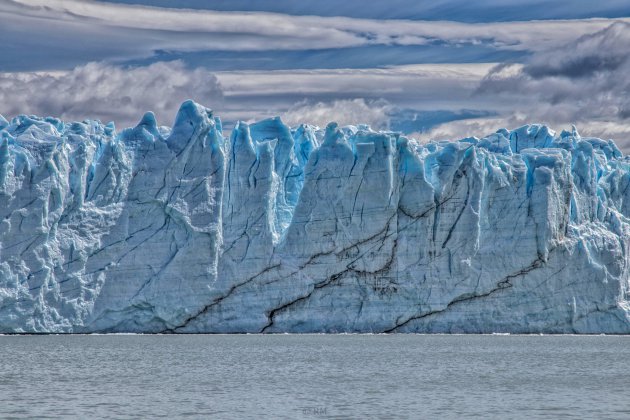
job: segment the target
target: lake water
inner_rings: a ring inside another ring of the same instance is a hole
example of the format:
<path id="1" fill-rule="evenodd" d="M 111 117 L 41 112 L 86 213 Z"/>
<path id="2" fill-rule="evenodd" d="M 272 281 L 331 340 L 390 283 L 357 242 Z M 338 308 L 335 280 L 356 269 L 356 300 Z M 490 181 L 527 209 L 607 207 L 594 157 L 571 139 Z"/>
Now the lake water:
<path id="1" fill-rule="evenodd" d="M 630 418 L 629 368 L 630 364 L 630 337 L 598 336 L 342 335 L 199 335 L 177 336 L 108 335 L 104 336 L 0 336 L 0 417 L 156 418 L 160 417 L 263 418 L 458 418 L 465 416 L 484 418 Z"/>

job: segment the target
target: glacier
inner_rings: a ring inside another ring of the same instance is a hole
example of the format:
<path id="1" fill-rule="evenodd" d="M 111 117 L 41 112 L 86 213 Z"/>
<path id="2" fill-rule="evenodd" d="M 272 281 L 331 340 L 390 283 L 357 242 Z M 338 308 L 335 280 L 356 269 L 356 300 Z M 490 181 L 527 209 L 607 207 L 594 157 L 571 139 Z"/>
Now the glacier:
<path id="1" fill-rule="evenodd" d="M 544 125 L 527 125 L 511 131 L 502 129 L 486 137 L 422 143 L 394 132 L 375 131 L 364 125 L 340 127 L 333 122 L 324 129 L 306 124 L 290 128 L 277 117 L 253 123 L 238 122 L 225 138 L 220 119 L 202 105 L 184 101 L 172 127 L 159 126 L 153 113 L 146 113 L 137 126 L 117 133 L 114 125 L 94 121 L 72 122 L 22 115 L 8 121 L 0 116 L 0 333 L 80 333 L 103 332 L 186 333 L 365 332 L 480 333 L 630 333 L 630 160 L 610 141 L 583 137 L 574 129 L 557 134 Z"/>

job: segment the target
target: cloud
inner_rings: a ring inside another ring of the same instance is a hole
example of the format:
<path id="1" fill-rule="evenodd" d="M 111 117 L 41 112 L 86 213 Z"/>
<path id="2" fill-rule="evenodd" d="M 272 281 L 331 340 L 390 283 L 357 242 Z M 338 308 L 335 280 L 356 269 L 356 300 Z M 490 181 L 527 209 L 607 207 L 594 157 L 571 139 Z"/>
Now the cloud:
<path id="1" fill-rule="evenodd" d="M 377 91 L 377 95 L 398 94 L 405 93 L 413 88 L 415 96 L 425 91 L 423 98 L 435 98 L 435 94 L 446 85 L 450 88 L 472 91 L 476 88 L 480 80 L 493 68 L 496 63 L 472 63 L 468 64 L 432 64 L 397 66 L 363 69 L 325 69 L 303 70 L 252 71 L 215 72 L 221 82 L 225 84 L 226 95 L 240 95 L 245 93 L 263 95 L 275 92 L 298 92 L 309 95 L 337 92 L 356 93 L 364 93 L 370 90 Z M 457 92 L 442 92 L 451 95 L 459 96 Z"/>
<path id="2" fill-rule="evenodd" d="M 67 72 L 47 73 L 0 73 L 0 112 L 7 117 L 22 114 L 50 115 L 67 120 L 100 119 L 104 122 L 113 121 L 120 127 L 135 125 L 144 112 L 151 110 L 155 112 L 161 124 L 170 125 L 181 103 L 188 98 L 210 106 L 219 105 L 223 99 L 221 87 L 214 75 L 202 69 L 188 69 L 180 62 L 160 62 L 144 67 L 129 68 L 101 63 L 90 63 Z"/>
<path id="3" fill-rule="evenodd" d="M 478 100 L 471 97 L 484 75 L 492 68 L 494 64 L 451 64 L 447 65 L 419 65 L 366 69 L 336 69 L 215 72 L 223 90 L 225 99 L 220 114 L 228 126 L 236 120 L 257 120 L 279 115 L 284 119 L 290 114 L 291 124 L 305 122 L 323 124 L 335 120 L 342 124 L 353 124 L 368 123 L 374 126 L 406 131 L 413 129 L 428 128 L 440 122 L 489 114 L 485 112 L 460 111 L 484 105 Z"/>
<path id="4" fill-rule="evenodd" d="M 491 99 L 503 105 L 502 114 L 507 122 L 515 120 L 514 115 L 520 114 L 529 122 L 543 122 L 552 125 L 576 124 L 581 131 L 590 135 L 615 139 L 626 149 L 630 148 L 630 131 L 627 127 L 630 119 L 630 101 L 628 95 L 630 91 L 630 23 L 618 22 L 591 34 L 581 36 L 565 45 L 535 53 L 525 64 L 501 64 L 492 69 L 480 84 L 475 97 L 486 100 Z"/>
<path id="5" fill-rule="evenodd" d="M 330 102 L 324 102 L 310 103 L 306 101 L 298 103 L 293 106 L 285 113 L 282 116 L 283 121 L 291 126 L 295 126 L 301 123 L 307 123 L 321 127 L 325 127 L 328 123 L 333 121 L 342 126 L 347 125 L 354 125 L 360 123 L 369 125 L 374 129 L 384 130 L 389 128 L 390 114 L 392 110 L 392 105 L 383 100 L 371 101 L 360 98 L 349 100 L 337 100 Z"/>
<path id="6" fill-rule="evenodd" d="M 49 49 L 50 42 L 67 53 L 75 65 L 82 56 L 72 51 L 79 51 L 88 61 L 97 59 L 122 61 L 155 56 L 156 52 L 235 51 L 301 51 L 386 45 L 393 48 L 412 45 L 469 47 L 483 45 L 496 50 L 511 51 L 541 51 L 564 44 L 578 36 L 593 32 L 610 25 L 611 19 L 503 22 L 480 24 L 446 21 L 429 21 L 364 19 L 334 16 L 292 16 L 278 13 L 260 12 L 235 12 L 179 9 L 117 4 L 78 0 L 4 0 L 0 5 L 0 17 L 3 21 L 3 35 L 6 45 L 0 46 L 0 53 L 9 51 L 25 67 L 29 62 L 47 69 L 68 68 L 66 55 L 53 54 Z M 4 66 L 13 65 L 8 61 Z"/>
<path id="7" fill-rule="evenodd" d="M 374 128 L 408 131 L 429 128 L 443 121 L 475 117 L 486 113 L 460 110 L 462 104 L 473 91 L 481 77 L 491 68 L 492 64 L 404 66 L 380 69 L 249 72 L 224 72 L 213 74 L 203 69 L 189 69 L 182 62 L 172 61 L 137 67 L 127 67 L 98 62 L 76 67 L 72 71 L 0 73 L 0 112 L 8 117 L 23 113 L 57 117 L 67 120 L 99 119 L 104 122 L 114 121 L 119 128 L 135 125 L 145 111 L 153 110 L 161 124 L 169 126 L 181 102 L 191 98 L 213 109 L 224 121 L 228 130 L 236 120 L 252 121 L 279 115 L 290 125 L 308 123 L 323 126 L 332 121 L 345 125 L 368 124 Z M 439 109 L 451 106 L 454 110 Z"/>
<path id="8" fill-rule="evenodd" d="M 410 127 L 435 125 L 433 121 L 445 118 L 444 110 L 458 111 L 493 64 L 439 65 L 423 65 L 354 70 L 348 69 L 278 71 L 244 71 L 211 73 L 202 69 L 189 69 L 179 61 L 154 63 L 148 66 L 128 67 L 96 62 L 77 67 L 71 71 L 0 73 L 0 113 L 9 116 L 24 113 L 55 116 L 68 120 L 98 118 L 104 121 L 114 120 L 119 127 L 134 125 L 145 111 L 154 110 L 163 124 L 169 124 L 181 101 L 191 98 L 215 110 L 228 128 L 237 120 L 257 120 L 278 115 L 293 125 L 305 122 L 324 126 L 333 119 L 342 124 L 369 124 L 376 128 L 402 129 Z M 466 116 L 447 111 L 449 119 L 458 119 Z"/>
<path id="9" fill-rule="evenodd" d="M 422 141 L 437 140 L 444 140 L 442 139 L 452 140 L 475 136 L 481 138 L 493 133 L 502 128 L 515 128 L 531 122 L 526 119 L 523 115 L 514 115 L 507 117 L 475 118 L 448 122 L 437 126 L 428 131 L 412 133 L 409 135 Z"/>
<path id="10" fill-rule="evenodd" d="M 482 116 L 488 116 L 488 112 L 484 111 L 464 110 L 453 111 L 445 110 L 421 110 L 405 108 L 401 108 L 383 99 L 376 99 L 355 98 L 343 100 L 334 100 L 326 102 L 314 102 L 305 100 L 295 104 L 282 114 L 283 121 L 291 126 L 295 126 L 304 123 L 325 127 L 329 122 L 336 122 L 342 126 L 347 125 L 367 124 L 374 130 L 389 130 L 401 132 L 407 135 L 421 129 L 423 133 L 445 122 L 476 119 Z"/>
<path id="11" fill-rule="evenodd" d="M 628 103 L 626 94 L 630 87 L 630 24 L 619 22 L 592 34 L 582 36 L 569 44 L 535 54 L 524 65 L 500 65 L 491 70 L 481 83 L 478 92 L 497 96 L 518 96 L 520 100 L 529 105 L 533 102 L 538 104 L 544 116 L 564 118 L 600 118 L 623 117 Z"/>
<path id="12" fill-rule="evenodd" d="M 225 99 L 225 106 L 221 113 L 228 115 L 228 119 L 244 119 L 266 117 L 271 113 L 283 115 L 296 103 L 332 103 L 332 101 L 362 99 L 369 101 L 385 100 L 401 108 L 428 110 L 474 107 L 471 96 L 485 74 L 492 68 L 494 64 L 451 64 L 447 65 L 422 65 L 404 66 L 370 69 L 337 69 L 216 72 L 217 77 L 223 88 Z"/>
<path id="13" fill-rule="evenodd" d="M 383 19 L 450 20 L 466 22 L 515 21 L 538 19 L 557 19 L 603 17 L 619 17 L 628 15 L 628 5 L 626 0 L 608 0 L 604 2 L 594 2 L 590 0 L 558 0 L 543 3 L 545 8 L 541 11 L 541 0 L 485 0 L 481 2 L 473 2 L 462 0 L 434 0 L 430 2 L 421 2 L 413 0 L 389 0 L 385 2 L 358 0 L 319 0 L 315 2 L 288 0 L 259 1 L 239 0 L 178 0 L 177 7 L 184 8 L 222 10 L 242 10 L 274 12 L 295 15 L 339 16 Z M 172 7 L 174 0 L 108 0 L 113 3 L 142 4 L 164 7 Z"/>
<path id="14" fill-rule="evenodd" d="M 538 79 L 546 77 L 564 77 L 572 79 L 590 77 L 602 72 L 615 72 L 628 63 L 630 55 L 630 24 L 625 22 L 616 22 L 604 29 L 592 34 L 584 35 L 565 46 L 536 54 L 532 58 L 522 70 L 533 78 Z"/>

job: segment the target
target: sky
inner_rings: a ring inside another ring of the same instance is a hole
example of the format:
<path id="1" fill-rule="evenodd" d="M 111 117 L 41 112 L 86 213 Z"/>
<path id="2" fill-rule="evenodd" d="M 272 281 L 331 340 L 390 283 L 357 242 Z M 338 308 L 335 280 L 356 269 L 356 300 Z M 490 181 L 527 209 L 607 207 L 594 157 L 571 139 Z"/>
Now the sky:
<path id="1" fill-rule="evenodd" d="M 146 110 L 154 110 L 161 125 L 171 125 L 180 103 L 190 98 L 214 110 L 228 129 L 238 120 L 251 121 L 279 115 L 288 124 L 310 123 L 323 126 L 332 120 L 344 125 L 366 123 L 375 128 L 400 131 L 422 140 L 484 136 L 504 127 L 511 129 L 527 123 L 546 123 L 557 131 L 576 125 L 581 135 L 614 139 L 623 150 L 630 153 L 630 3 L 626 0 L 490 1 L 435 0 L 427 3 L 414 0 L 365 1 L 223 0 L 0 0 L 0 113 L 9 119 L 19 114 L 53 116 L 69 120 L 99 119 L 104 122 L 114 121 L 119 129 L 136 124 Z"/>

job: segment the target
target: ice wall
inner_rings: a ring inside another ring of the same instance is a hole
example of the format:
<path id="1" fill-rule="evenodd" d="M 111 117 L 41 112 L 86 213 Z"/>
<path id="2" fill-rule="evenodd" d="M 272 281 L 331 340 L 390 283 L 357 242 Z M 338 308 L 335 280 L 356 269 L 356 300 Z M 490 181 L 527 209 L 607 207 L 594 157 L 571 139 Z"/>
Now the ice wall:
<path id="1" fill-rule="evenodd" d="M 0 117 L 0 332 L 418 332 L 629 333 L 630 162 L 611 141 L 580 137 L 576 130 L 557 135 L 545 126 L 529 125 L 510 131 L 503 129 L 487 137 L 422 144 L 393 132 L 375 132 L 364 126 L 288 127 L 278 118 L 236 125 L 228 139 L 223 136 L 220 120 L 203 107 L 190 101 L 183 103 L 172 128 L 158 126 L 153 113 L 147 113 L 136 127 L 116 133 L 113 126 L 91 121 L 67 123 L 51 118 L 20 116 L 10 122 Z"/>

